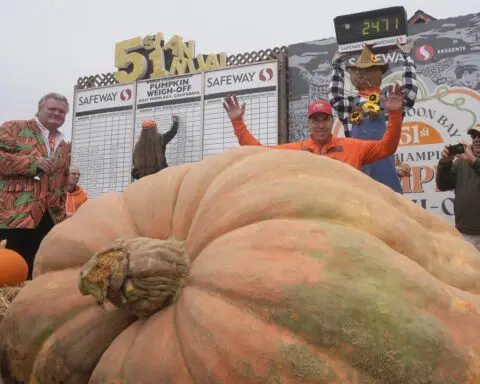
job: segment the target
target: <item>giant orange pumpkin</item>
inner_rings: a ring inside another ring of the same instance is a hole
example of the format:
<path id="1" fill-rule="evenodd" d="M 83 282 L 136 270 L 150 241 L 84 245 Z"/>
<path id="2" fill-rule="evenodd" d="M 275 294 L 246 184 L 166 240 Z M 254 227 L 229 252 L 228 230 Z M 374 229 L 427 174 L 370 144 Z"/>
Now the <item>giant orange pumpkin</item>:
<path id="1" fill-rule="evenodd" d="M 18 285 L 22 283 L 27 279 L 28 273 L 28 266 L 26 262 L 21 255 L 14 251 L 6 248 L 7 242 L 6 240 L 0 240 L 0 287 L 5 286 L 13 286 Z"/>
<path id="2" fill-rule="evenodd" d="M 287 383 L 480 383 L 480 255 L 452 226 L 356 170 L 337 161 L 303 152 L 269 150 L 257 147 L 241 147 L 194 164 L 172 167 L 130 185 L 124 193 L 111 193 L 86 203 L 75 216 L 54 228 L 41 245 L 36 261 L 33 281 L 20 292 L 0 326 L 1 372 L 7 383 L 126 383 L 130 384 Z"/>

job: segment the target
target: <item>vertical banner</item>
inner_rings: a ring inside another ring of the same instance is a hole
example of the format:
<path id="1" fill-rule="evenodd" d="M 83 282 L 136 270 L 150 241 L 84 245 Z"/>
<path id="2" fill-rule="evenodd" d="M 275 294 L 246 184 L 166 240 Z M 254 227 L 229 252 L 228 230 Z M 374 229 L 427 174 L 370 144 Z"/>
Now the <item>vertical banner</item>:
<path id="1" fill-rule="evenodd" d="M 244 119 L 250 131 L 263 145 L 278 145 L 278 62 L 267 62 L 252 65 L 248 65 L 212 71 L 205 73 L 204 106 L 204 134 L 203 157 L 214 155 L 239 145 L 231 123 L 223 106 L 224 98 L 232 94 L 236 94 L 240 104 L 246 103 L 246 108 Z"/>
<path id="2" fill-rule="evenodd" d="M 441 192 L 436 189 L 435 177 L 437 164 L 444 146 L 448 144 L 457 144 L 460 140 L 472 141 L 466 133 L 480 118 L 480 31 L 477 24 L 480 14 L 474 14 L 409 26 L 409 37 L 416 40 L 416 45 L 411 55 L 417 65 L 417 78 L 419 89 L 415 105 L 406 115 L 403 123 L 401 140 L 396 155 L 398 159 L 409 164 L 412 168 L 411 178 L 402 180 L 405 196 L 430 211 L 439 215 L 453 224 L 453 191 Z M 337 48 L 335 38 L 325 40 L 303 43 L 289 46 L 290 94 L 289 141 L 296 141 L 308 136 L 306 109 L 309 103 L 319 97 L 328 97 L 328 87 L 331 77 L 331 60 Z M 389 53 L 376 55 L 380 59 L 389 64 L 390 68 L 384 77 L 383 86 L 401 81 L 403 70 L 403 57 L 397 50 Z M 345 95 L 355 95 L 356 91 L 346 76 Z M 342 125 L 337 121 L 335 125 L 335 135 L 343 136 Z M 356 57 L 346 59 L 353 63 Z"/>
<path id="3" fill-rule="evenodd" d="M 135 94 L 135 84 L 124 84 L 98 88 L 94 88 L 77 91 L 75 99 L 72 138 L 72 163 L 80 168 L 81 176 L 80 183 L 89 197 L 93 198 L 107 192 L 124 190 L 130 181 L 133 134 Z"/>
<path id="4" fill-rule="evenodd" d="M 164 134 L 171 129 L 173 114 L 179 117 L 179 127 L 176 135 L 166 148 L 166 159 L 170 166 L 201 161 L 201 131 L 202 127 L 201 116 L 202 103 L 201 99 L 202 87 L 202 74 L 196 74 L 163 78 L 137 82 L 137 104 L 135 135 L 136 142 L 141 134 L 142 121 L 151 120 L 156 121 L 159 132 Z"/>

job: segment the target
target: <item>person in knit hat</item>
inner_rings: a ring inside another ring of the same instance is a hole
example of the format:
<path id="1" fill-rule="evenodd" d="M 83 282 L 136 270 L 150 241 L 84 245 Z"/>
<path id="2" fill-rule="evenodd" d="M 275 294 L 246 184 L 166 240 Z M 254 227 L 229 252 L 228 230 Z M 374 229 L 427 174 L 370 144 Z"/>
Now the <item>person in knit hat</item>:
<path id="1" fill-rule="evenodd" d="M 363 140 L 380 140 L 385 133 L 389 116 L 388 110 L 384 106 L 381 100 L 386 90 L 381 88 L 381 84 L 388 67 L 387 63 L 380 62 L 371 50 L 369 46 L 365 45 L 360 55 L 354 64 L 345 64 L 345 69 L 349 73 L 351 82 L 357 91 L 357 95 L 348 96 L 344 95 L 344 83 L 345 71 L 342 67 L 342 60 L 348 55 L 344 53 L 336 53 L 332 61 L 333 71 L 330 85 L 328 98 L 344 127 L 345 136 Z M 415 102 L 418 89 L 416 78 L 416 70 L 414 60 L 409 56 L 414 45 L 413 40 L 403 45 L 396 44 L 403 56 L 403 69 L 402 82 L 403 108 L 402 119 L 405 114 L 405 109 L 412 108 Z M 379 161 L 362 167 L 362 171 L 377 181 L 401 194 L 403 193 L 393 155 Z"/>
<path id="2" fill-rule="evenodd" d="M 72 216 L 79 208 L 83 204 L 88 200 L 87 194 L 78 184 L 80 177 L 80 170 L 78 166 L 72 165 L 69 170 L 69 175 L 67 189 L 66 211 L 68 217 Z"/>
<path id="3" fill-rule="evenodd" d="M 165 154 L 167 145 L 177 135 L 179 123 L 178 116 L 173 115 L 172 118 L 172 125 L 169 131 L 163 134 L 158 131 L 156 122 L 152 120 L 143 121 L 141 134 L 139 139 L 135 146 L 132 159 L 133 167 L 131 174 L 133 179 L 137 180 L 160 171 L 168 167 L 168 165 Z"/>

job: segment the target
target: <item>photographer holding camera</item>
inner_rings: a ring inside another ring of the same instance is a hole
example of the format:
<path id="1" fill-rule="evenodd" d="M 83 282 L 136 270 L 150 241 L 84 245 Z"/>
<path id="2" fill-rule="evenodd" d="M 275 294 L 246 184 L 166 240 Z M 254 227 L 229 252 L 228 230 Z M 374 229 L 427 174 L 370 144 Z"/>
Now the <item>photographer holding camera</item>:
<path id="1" fill-rule="evenodd" d="M 465 239 L 471 243 L 480 251 L 480 123 L 478 123 L 467 132 L 472 138 L 472 144 L 461 143 L 453 146 L 446 146 L 442 153 L 442 157 L 438 164 L 436 179 L 437 188 L 441 191 L 455 190 L 455 200 L 454 204 L 455 214 L 455 226 L 463 235 Z"/>

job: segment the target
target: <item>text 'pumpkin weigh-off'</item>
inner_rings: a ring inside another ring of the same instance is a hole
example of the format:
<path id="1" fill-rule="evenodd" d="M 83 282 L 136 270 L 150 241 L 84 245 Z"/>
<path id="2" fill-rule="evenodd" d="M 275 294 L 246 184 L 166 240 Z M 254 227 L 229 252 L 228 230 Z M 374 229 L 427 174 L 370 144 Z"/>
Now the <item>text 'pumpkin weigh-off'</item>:
<path id="1" fill-rule="evenodd" d="M 345 164 L 309 153 L 242 146 L 194 164 L 172 167 L 130 185 L 124 193 L 111 193 L 86 203 L 72 218 L 55 227 L 43 242 L 37 255 L 33 281 L 17 295 L 0 327 L 0 364 L 5 383 L 247 384 L 260 383 L 390 383 L 399 384 L 480 383 L 480 255 L 451 225 Z"/>

